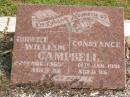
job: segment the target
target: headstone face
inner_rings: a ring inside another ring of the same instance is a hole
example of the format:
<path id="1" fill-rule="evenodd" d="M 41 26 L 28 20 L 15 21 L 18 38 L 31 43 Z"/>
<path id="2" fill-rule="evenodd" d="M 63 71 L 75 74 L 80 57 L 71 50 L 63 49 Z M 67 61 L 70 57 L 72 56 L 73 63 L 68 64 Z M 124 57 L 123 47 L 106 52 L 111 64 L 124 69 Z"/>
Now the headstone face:
<path id="1" fill-rule="evenodd" d="M 123 17 L 123 12 L 122 8 L 110 8 L 102 7 L 68 6 L 58 6 L 36 5 L 23 5 L 18 7 L 17 12 L 16 32 L 14 38 L 13 60 L 12 75 L 12 81 L 14 84 L 21 83 L 35 82 L 42 81 L 49 77 L 56 83 L 67 86 L 68 84 L 72 88 L 88 88 L 90 87 L 98 89 L 108 89 L 125 88 L 125 72 L 124 55 L 125 57 L 124 48 Z"/>

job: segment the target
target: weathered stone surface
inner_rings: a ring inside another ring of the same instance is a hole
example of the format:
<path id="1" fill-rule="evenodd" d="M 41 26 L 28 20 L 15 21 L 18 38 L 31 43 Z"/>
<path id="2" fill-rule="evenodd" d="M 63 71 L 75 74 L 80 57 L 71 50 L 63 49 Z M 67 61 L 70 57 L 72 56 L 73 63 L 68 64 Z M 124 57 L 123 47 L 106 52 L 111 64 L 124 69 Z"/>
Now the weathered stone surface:
<path id="1" fill-rule="evenodd" d="M 73 88 L 87 88 L 89 87 L 105 89 L 107 88 L 109 89 L 124 88 L 125 84 L 125 65 L 124 60 L 125 54 L 124 49 L 123 16 L 123 10 L 120 8 L 93 7 L 77 6 L 61 6 L 33 5 L 31 6 L 25 5 L 18 7 L 17 14 L 17 20 L 16 31 L 14 39 L 12 78 L 13 83 L 24 83 L 41 81 L 45 79 L 46 77 L 50 77 L 55 83 L 62 84 L 69 86 Z"/>

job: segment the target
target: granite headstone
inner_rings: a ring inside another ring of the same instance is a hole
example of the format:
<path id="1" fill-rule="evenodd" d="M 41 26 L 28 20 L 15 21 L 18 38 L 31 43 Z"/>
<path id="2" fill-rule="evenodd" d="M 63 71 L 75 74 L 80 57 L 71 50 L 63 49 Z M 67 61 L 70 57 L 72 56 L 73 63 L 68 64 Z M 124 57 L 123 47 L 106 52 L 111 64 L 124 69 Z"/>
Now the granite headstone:
<path id="1" fill-rule="evenodd" d="M 124 49 L 123 12 L 123 8 L 92 7 L 80 6 L 69 6 L 35 5 L 22 5 L 17 8 L 17 13 L 16 32 L 14 38 L 13 58 L 12 75 L 12 81 L 14 84 L 23 83 L 43 81 L 47 76 L 52 77 L 51 79 L 57 84 L 70 85 L 71 88 L 86 88 L 90 87 L 98 89 L 115 89 L 120 88 L 120 89 L 125 87 L 125 54 Z"/>

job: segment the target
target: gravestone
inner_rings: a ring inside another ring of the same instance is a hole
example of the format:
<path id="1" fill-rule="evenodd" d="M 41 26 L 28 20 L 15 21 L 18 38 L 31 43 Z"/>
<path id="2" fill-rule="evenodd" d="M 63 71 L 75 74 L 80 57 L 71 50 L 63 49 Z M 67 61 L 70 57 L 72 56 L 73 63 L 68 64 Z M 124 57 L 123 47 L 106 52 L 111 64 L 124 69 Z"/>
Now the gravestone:
<path id="1" fill-rule="evenodd" d="M 69 85 L 72 88 L 87 88 L 91 87 L 97 89 L 115 89 L 119 88 L 120 89 L 125 87 L 125 67 L 124 60 L 125 54 L 124 49 L 123 16 L 123 9 L 121 8 L 92 7 L 80 6 L 66 6 L 32 5 L 22 5 L 17 8 L 17 13 L 16 32 L 14 38 L 13 58 L 12 75 L 12 82 L 15 84 L 22 83 L 35 82 L 42 81 L 49 77 L 54 83 L 67 86 Z"/>

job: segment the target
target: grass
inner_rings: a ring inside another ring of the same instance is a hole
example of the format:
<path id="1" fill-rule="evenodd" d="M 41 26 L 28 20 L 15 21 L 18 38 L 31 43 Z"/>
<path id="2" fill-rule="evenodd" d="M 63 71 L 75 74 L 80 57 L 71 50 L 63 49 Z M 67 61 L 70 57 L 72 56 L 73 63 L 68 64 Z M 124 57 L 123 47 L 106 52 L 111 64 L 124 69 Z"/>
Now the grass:
<path id="1" fill-rule="evenodd" d="M 14 16 L 16 13 L 16 5 L 10 0 L 0 0 L 0 16 Z"/>
<path id="2" fill-rule="evenodd" d="M 49 4 L 54 5 L 58 4 L 63 5 L 80 5 L 95 6 L 101 6 L 116 7 L 124 7 L 125 14 L 125 18 L 128 19 L 130 19 L 130 0 L 0 0 L 0 16 L 15 16 L 16 12 L 16 6 L 18 6 L 20 4 Z"/>

